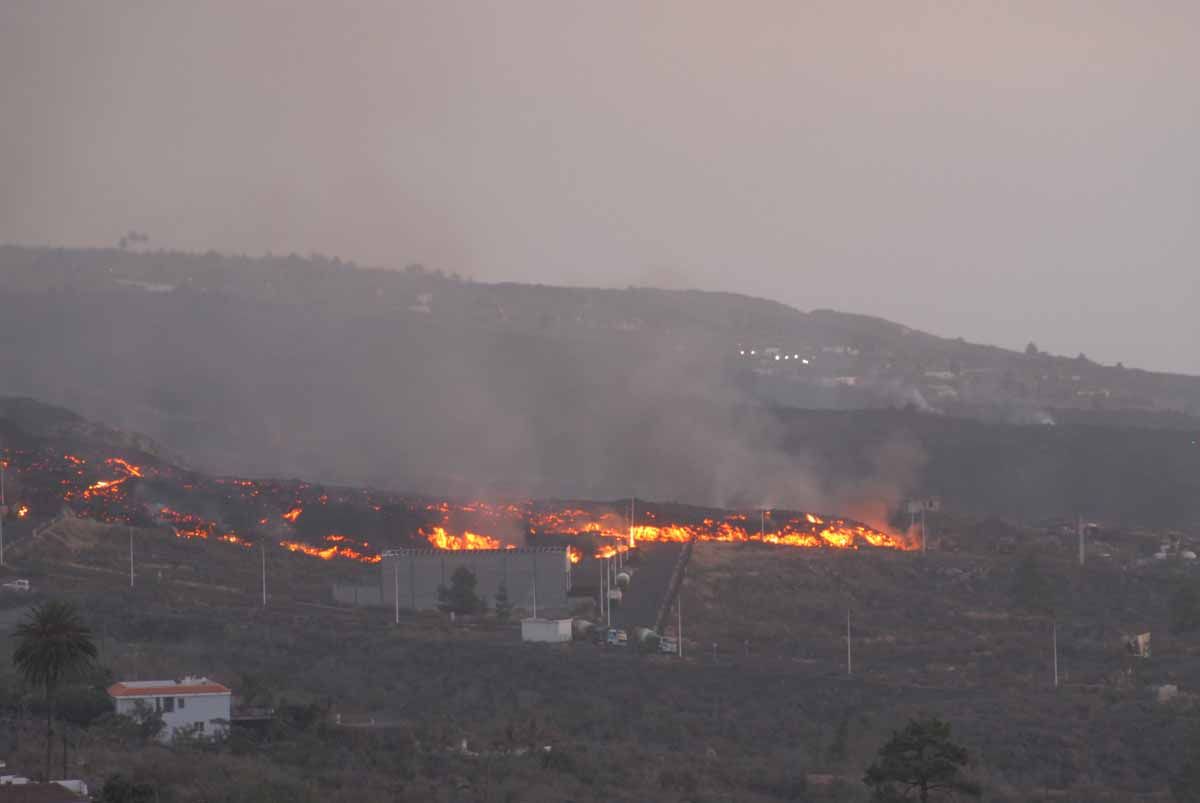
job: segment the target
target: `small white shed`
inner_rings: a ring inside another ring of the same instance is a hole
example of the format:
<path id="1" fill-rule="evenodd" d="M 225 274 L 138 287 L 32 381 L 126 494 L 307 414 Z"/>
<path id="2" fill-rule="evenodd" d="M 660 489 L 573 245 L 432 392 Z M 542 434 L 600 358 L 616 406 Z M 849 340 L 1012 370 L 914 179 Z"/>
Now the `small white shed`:
<path id="1" fill-rule="evenodd" d="M 521 623 L 522 640 L 528 642 L 537 642 L 558 643 L 572 641 L 572 619 L 566 619 L 524 618 Z"/>

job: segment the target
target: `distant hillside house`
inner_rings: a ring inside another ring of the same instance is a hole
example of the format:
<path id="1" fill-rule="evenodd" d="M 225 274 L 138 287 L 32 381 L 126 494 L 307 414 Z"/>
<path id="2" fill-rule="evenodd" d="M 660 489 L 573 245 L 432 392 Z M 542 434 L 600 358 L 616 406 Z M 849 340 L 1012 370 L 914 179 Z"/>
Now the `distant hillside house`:
<path id="1" fill-rule="evenodd" d="M 160 713 L 165 726 L 159 738 L 169 742 L 178 731 L 192 729 L 199 735 L 214 736 L 223 735 L 228 728 L 231 713 L 231 690 L 223 685 L 202 677 L 186 677 L 182 680 L 135 681 L 119 682 L 109 687 L 108 694 L 115 701 L 116 713 L 128 716 L 137 716 L 140 707 Z"/>

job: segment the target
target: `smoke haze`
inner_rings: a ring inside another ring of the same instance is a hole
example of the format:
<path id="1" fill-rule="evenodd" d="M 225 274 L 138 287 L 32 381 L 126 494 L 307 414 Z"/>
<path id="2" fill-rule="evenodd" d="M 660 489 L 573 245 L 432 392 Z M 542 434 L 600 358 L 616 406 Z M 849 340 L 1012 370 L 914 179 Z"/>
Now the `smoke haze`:
<path id="1" fill-rule="evenodd" d="M 1200 372 L 1200 354 L 1175 346 L 1196 342 L 1196 198 L 1200 113 L 1190 99 L 1200 66 L 1194 41 L 1200 10 L 1194 3 L 804 3 L 409 2 L 336 4 L 11 0 L 0 7 L 0 241 L 57 245 L 113 245 L 126 231 L 146 232 L 153 247 L 252 253 L 320 252 L 397 268 L 414 261 L 482 279 L 619 287 L 639 283 L 740 291 L 806 308 L 826 307 L 877 314 L 942 334 L 1019 348 L 1032 339 L 1045 349 L 1156 368 Z"/>

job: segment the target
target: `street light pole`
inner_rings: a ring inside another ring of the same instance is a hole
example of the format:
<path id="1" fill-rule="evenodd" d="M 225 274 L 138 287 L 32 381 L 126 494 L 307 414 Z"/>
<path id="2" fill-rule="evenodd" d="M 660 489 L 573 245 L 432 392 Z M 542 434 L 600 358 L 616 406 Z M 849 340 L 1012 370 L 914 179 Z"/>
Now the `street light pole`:
<path id="1" fill-rule="evenodd" d="M 4 476 L 6 468 L 6 463 L 0 460 L 0 566 L 4 565 L 3 521 L 7 513 Z"/>
<path id="2" fill-rule="evenodd" d="M 682 587 L 680 587 L 677 593 L 677 647 L 678 657 L 683 658 L 683 642 L 682 619 Z"/>
<path id="3" fill-rule="evenodd" d="M 852 675 L 851 633 L 851 627 L 850 610 L 847 611 L 846 626 L 846 657 L 847 675 L 848 677 Z"/>
<path id="4" fill-rule="evenodd" d="M 1054 687 L 1057 689 L 1059 685 L 1058 660 L 1057 641 L 1057 624 L 1055 621 L 1052 625 L 1053 663 L 1053 675 Z"/>
<path id="5" fill-rule="evenodd" d="M 267 602 L 266 571 L 265 554 L 265 542 L 260 544 L 261 549 L 262 583 L 262 607 L 265 609 Z"/>

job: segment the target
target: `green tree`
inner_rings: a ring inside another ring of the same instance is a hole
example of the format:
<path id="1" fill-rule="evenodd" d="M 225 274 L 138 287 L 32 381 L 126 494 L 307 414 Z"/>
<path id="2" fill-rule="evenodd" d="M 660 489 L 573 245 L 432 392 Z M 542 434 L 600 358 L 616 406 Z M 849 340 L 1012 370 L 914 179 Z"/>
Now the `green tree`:
<path id="1" fill-rule="evenodd" d="M 1200 595 L 1194 585 L 1188 584 L 1180 587 L 1173 593 L 1170 599 L 1170 629 L 1172 633 L 1181 634 L 1191 632 L 1200 627 Z"/>
<path id="2" fill-rule="evenodd" d="M 53 724 L 56 694 L 61 684 L 79 676 L 90 668 L 98 653 L 89 628 L 83 622 L 76 607 L 68 602 L 52 600 L 32 609 L 24 621 L 18 624 L 14 636 L 17 642 L 12 658 L 15 667 L 27 684 L 44 689 L 47 705 L 47 731 L 45 761 L 45 779 L 49 781 L 52 750 Z"/>
<path id="3" fill-rule="evenodd" d="M 438 590 L 439 606 L 443 611 L 459 614 L 467 614 L 479 612 L 485 607 L 483 601 L 476 593 L 477 579 L 474 573 L 464 567 L 460 567 L 454 571 L 451 577 L 450 587 L 440 586 Z"/>
<path id="4" fill-rule="evenodd" d="M 505 583 L 501 583 L 497 591 L 494 602 L 494 608 L 497 619 L 501 621 L 508 621 L 512 612 L 512 605 L 508 595 L 507 587 Z"/>
<path id="5" fill-rule="evenodd" d="M 968 762 L 967 750 L 950 740 L 950 724 L 935 718 L 913 720 L 901 731 L 895 732 L 881 748 L 875 762 L 867 768 L 863 781 L 873 791 L 873 800 L 883 803 L 916 799 L 924 803 L 944 797 L 953 797 L 959 793 L 978 797 L 981 793 L 980 786 L 962 776 L 962 769 Z"/>

